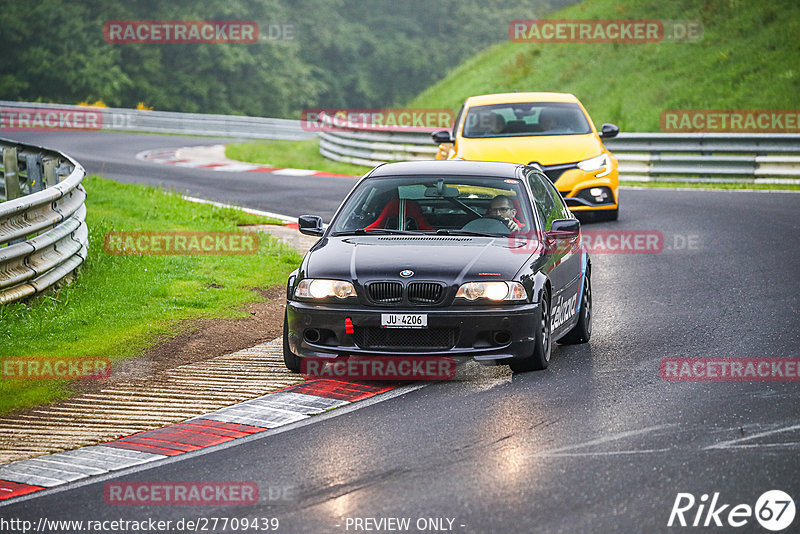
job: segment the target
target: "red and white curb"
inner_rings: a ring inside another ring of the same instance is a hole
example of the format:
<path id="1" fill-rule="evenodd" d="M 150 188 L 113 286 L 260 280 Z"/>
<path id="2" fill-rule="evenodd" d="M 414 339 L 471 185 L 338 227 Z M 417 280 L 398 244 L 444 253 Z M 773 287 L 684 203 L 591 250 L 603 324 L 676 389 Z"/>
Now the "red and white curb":
<path id="1" fill-rule="evenodd" d="M 224 158 L 224 145 L 213 145 L 211 146 L 185 147 L 177 149 L 156 149 L 144 151 L 136 154 L 136 159 L 148 162 L 215 171 L 230 172 L 260 172 L 286 176 L 342 177 L 351 178 L 357 178 L 357 176 L 304 169 L 286 168 L 278 168 L 267 165 L 262 165 L 239 162 Z"/>
<path id="2" fill-rule="evenodd" d="M 15 462 L 0 467 L 0 500 L 9 499 L 115 471 L 196 451 L 309 419 L 313 416 L 388 392 L 400 386 L 394 385 L 359 383 L 330 379 L 313 379 L 305 382 L 179 423 L 135 434 L 106 443 Z"/>

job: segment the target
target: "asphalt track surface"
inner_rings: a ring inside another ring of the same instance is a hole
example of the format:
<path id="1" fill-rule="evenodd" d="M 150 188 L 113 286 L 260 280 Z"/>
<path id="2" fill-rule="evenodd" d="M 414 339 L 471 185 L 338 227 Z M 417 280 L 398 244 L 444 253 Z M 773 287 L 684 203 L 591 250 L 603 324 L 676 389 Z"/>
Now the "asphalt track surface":
<path id="1" fill-rule="evenodd" d="M 0 507 L 0 518 L 172 520 L 204 517 L 279 518 L 281 532 L 357 532 L 347 518 L 410 517 L 412 533 L 419 518 L 453 518 L 452 532 L 674 532 L 703 530 L 667 525 L 678 492 L 718 495 L 718 505 L 731 505 L 719 516 L 723 523 L 734 504 L 755 505 L 760 494 L 776 488 L 800 499 L 800 381 L 665 381 L 658 372 L 662 357 L 799 357 L 800 287 L 799 194 L 782 193 L 624 190 L 619 222 L 584 226 L 592 230 L 660 230 L 665 247 L 659 254 L 596 254 L 592 257 L 595 322 L 590 344 L 555 348 L 549 370 L 515 375 L 481 367 L 468 380 L 436 383 L 392 398 L 263 435 L 229 446 L 193 453 L 137 471 L 122 471 L 114 481 L 256 481 L 263 499 L 254 506 L 111 506 L 103 501 L 105 478 L 57 489 Z M 196 138 L 72 133 L 17 136 L 67 151 L 88 169 L 120 181 L 164 185 L 212 199 L 295 215 L 306 212 L 329 215 L 353 183 L 343 179 L 252 176 L 167 167 L 136 161 L 132 155 L 142 150 L 220 142 Z M 715 532 L 767 532 L 751 516 L 745 526 L 709 528 Z M 269 487 L 287 488 L 291 497 L 277 502 L 265 499 Z M 697 504 L 685 516 L 690 525 L 698 509 Z M 799 516 L 785 532 L 800 530 Z"/>
<path id="2" fill-rule="evenodd" d="M 34 133 L 0 133 L 0 137 L 46 146 L 67 153 L 81 163 L 88 173 L 110 177 L 121 182 L 158 186 L 188 195 L 292 216 L 307 214 L 309 209 L 329 221 L 345 193 L 355 184 L 355 179 L 336 177 L 313 177 L 274 175 L 261 172 L 224 172 L 175 166 L 137 160 L 135 155 L 146 150 L 232 143 L 231 139 L 139 134 L 122 134 L 103 132 L 38 132 Z"/>

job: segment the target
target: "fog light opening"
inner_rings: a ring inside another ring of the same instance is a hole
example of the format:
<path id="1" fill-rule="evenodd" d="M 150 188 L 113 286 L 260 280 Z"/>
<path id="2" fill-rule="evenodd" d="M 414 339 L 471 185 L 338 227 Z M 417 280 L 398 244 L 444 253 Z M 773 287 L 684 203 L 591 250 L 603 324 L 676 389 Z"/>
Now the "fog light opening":
<path id="1" fill-rule="evenodd" d="M 493 342 L 497 345 L 505 345 L 511 342 L 511 336 L 510 332 L 506 331 L 495 331 L 493 334 Z"/>
<path id="2" fill-rule="evenodd" d="M 319 342 L 321 336 L 319 329 L 308 329 L 304 331 L 304 338 L 306 342 L 311 343 L 315 343 Z"/>

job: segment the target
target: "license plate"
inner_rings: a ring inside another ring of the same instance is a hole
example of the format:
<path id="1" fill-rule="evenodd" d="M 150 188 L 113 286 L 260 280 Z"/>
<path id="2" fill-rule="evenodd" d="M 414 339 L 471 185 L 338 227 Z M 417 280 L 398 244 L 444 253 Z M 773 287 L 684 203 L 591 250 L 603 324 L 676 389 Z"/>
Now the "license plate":
<path id="1" fill-rule="evenodd" d="M 381 314 L 381 326 L 385 328 L 427 328 L 427 314 Z"/>

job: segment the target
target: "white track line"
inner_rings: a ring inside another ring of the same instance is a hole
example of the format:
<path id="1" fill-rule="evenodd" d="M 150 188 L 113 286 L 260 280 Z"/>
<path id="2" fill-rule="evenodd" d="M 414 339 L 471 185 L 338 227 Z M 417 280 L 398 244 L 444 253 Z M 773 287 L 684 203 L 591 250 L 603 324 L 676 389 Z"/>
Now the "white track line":
<path id="1" fill-rule="evenodd" d="M 546 456 L 555 455 L 576 449 L 597 445 L 619 440 L 628 437 L 644 434 L 663 429 L 678 426 L 675 424 L 666 424 L 647 427 L 642 429 L 623 432 L 602 437 L 582 443 L 539 452 L 532 454 L 532 456 Z M 593 452 L 591 453 L 581 453 L 585 455 L 600 454 Z M 626 451 L 628 454 L 632 451 Z M 649 450 L 645 452 L 653 452 Z"/>
<path id="2" fill-rule="evenodd" d="M 197 197 L 183 196 L 182 198 L 188 201 L 192 202 L 212 205 L 218 207 L 229 208 L 256 215 L 278 219 L 285 223 L 297 223 L 297 218 L 286 215 L 244 207 L 198 198 Z"/>
<path id="3" fill-rule="evenodd" d="M 748 447 L 748 448 L 760 446 L 766 446 L 761 444 L 751 445 L 737 445 L 741 442 L 785 432 L 796 430 L 800 430 L 800 424 L 763 432 L 732 440 L 726 441 L 705 447 L 703 450 L 736 448 L 739 447 Z"/>

